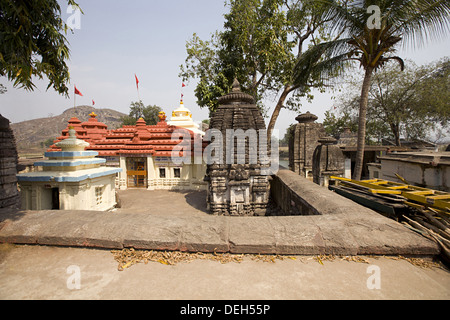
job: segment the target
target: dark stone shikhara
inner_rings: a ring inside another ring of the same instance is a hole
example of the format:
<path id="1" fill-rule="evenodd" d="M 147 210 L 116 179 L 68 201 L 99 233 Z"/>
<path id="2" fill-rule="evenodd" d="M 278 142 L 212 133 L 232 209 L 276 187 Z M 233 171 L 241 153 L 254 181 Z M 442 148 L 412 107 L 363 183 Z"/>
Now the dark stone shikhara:
<path id="1" fill-rule="evenodd" d="M 296 117 L 298 123 L 291 128 L 289 144 L 289 169 L 304 177 L 312 180 L 313 174 L 312 175 L 313 167 L 313 155 L 316 147 L 320 145 L 318 139 L 327 135 L 325 130 L 322 124 L 315 121 L 319 118 L 315 115 L 307 112 Z"/>
<path id="2" fill-rule="evenodd" d="M 220 159 L 208 165 L 205 179 L 208 183 L 207 203 L 211 214 L 220 215 L 265 215 L 268 207 L 269 197 L 269 175 L 263 171 L 269 169 L 269 163 L 261 159 L 262 154 L 268 155 L 267 138 L 257 135 L 256 140 L 256 145 L 252 145 L 249 137 L 238 139 L 236 146 L 234 136 L 229 136 L 230 130 L 237 130 L 257 132 L 261 130 L 266 130 L 264 119 L 252 96 L 242 92 L 236 79 L 233 84 L 232 92 L 219 98 L 219 107 L 211 118 L 209 129 L 219 131 L 223 138 L 223 153 Z M 232 161 L 230 162 L 230 153 L 227 158 L 227 150 L 232 150 Z M 241 154 L 238 152 L 240 147 L 246 151 Z M 240 164 L 238 158 L 243 160 Z"/>
<path id="3" fill-rule="evenodd" d="M 322 124 L 315 121 L 319 118 L 315 115 L 307 112 L 296 117 L 298 123 L 290 128 L 289 152 L 289 169 L 302 176 L 322 186 L 328 186 L 328 182 L 331 176 L 341 176 L 344 174 L 345 158 L 340 148 L 336 143 L 337 141 L 332 137 L 328 136 Z"/>

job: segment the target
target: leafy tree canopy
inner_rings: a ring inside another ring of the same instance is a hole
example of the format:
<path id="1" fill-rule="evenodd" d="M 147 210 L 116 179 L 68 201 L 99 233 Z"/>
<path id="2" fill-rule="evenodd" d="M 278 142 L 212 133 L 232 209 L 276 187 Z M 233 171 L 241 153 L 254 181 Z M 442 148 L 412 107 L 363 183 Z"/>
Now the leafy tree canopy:
<path id="1" fill-rule="evenodd" d="M 147 125 L 155 125 L 159 122 L 158 113 L 163 110 L 160 106 L 153 105 L 144 106 L 144 102 L 140 101 L 138 102 L 131 102 L 129 115 L 121 118 L 122 125 L 135 125 L 139 118 L 143 118 Z"/>
<path id="2" fill-rule="evenodd" d="M 400 138 L 413 139 L 436 140 L 450 133 L 449 125 L 450 121 L 450 61 L 448 57 L 426 65 L 418 66 L 413 61 L 406 61 L 405 68 L 403 72 L 393 65 L 388 65 L 374 75 L 370 88 L 368 101 L 367 118 L 366 143 L 380 143 L 382 139 L 389 139 L 395 141 L 396 145 L 401 146 Z M 358 123 L 359 84 L 356 78 L 349 75 L 348 84 L 344 94 L 339 97 L 339 101 L 333 109 L 326 112 L 324 125 L 328 133 L 337 137 L 346 126 L 356 132 Z"/>
<path id="3" fill-rule="evenodd" d="M 19 87 L 32 91 L 35 87 L 32 76 L 42 79 L 45 75 L 49 81 L 48 88 L 52 87 L 60 94 L 68 95 L 69 70 L 66 62 L 69 58 L 69 52 L 68 43 L 65 37 L 69 28 L 61 17 L 61 9 L 57 0 L 0 0 L 0 76 L 5 76 L 9 81 L 13 81 L 14 87 Z M 74 0 L 67 0 L 68 5 L 79 7 Z"/>
<path id="4" fill-rule="evenodd" d="M 300 98 L 313 99 L 310 90 L 311 86 L 307 84 L 293 85 L 293 69 L 297 59 L 308 42 L 317 43 L 326 37 L 322 31 L 322 27 L 328 20 L 318 20 L 320 2 L 303 0 L 226 0 L 229 11 L 225 16 L 224 31 L 213 33 L 210 40 L 203 40 L 196 34 L 186 43 L 187 57 L 184 65 L 180 66 L 180 75 L 186 81 L 193 78 L 200 79 L 195 91 L 199 106 L 209 108 L 210 112 L 214 112 L 217 107 L 217 98 L 229 92 L 234 79 L 237 78 L 243 91 L 255 96 L 257 103 L 264 115 L 267 115 L 272 106 L 263 106 L 262 101 L 263 97 L 277 102 L 269 124 L 269 132 L 273 129 L 281 109 L 286 108 L 298 111 L 300 107 Z M 314 86 L 321 87 L 320 81 L 315 81 Z"/>

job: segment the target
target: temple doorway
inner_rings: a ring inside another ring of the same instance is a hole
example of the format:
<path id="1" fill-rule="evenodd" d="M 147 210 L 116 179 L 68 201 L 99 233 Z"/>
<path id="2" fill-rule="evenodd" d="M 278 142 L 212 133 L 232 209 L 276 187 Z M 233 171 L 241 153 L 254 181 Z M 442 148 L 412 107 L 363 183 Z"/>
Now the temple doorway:
<path id="1" fill-rule="evenodd" d="M 59 192 L 59 188 L 52 188 L 52 210 L 60 210 L 60 205 Z"/>
<path id="2" fill-rule="evenodd" d="M 127 158 L 126 162 L 127 166 L 127 184 L 129 188 L 147 188 L 147 159 L 142 157 L 138 158 Z"/>

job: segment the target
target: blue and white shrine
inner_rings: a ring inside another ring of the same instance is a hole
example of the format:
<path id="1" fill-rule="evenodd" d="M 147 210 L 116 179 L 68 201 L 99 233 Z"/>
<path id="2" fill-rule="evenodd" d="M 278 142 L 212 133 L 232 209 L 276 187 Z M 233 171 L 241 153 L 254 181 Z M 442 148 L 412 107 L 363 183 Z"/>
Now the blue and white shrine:
<path id="1" fill-rule="evenodd" d="M 70 128 L 68 138 L 56 144 L 62 151 L 44 153 L 48 160 L 41 161 L 34 164 L 35 167 L 42 167 L 42 171 L 30 172 L 17 175 L 22 201 L 22 209 L 27 210 L 90 210 L 105 211 L 113 208 L 116 204 L 115 183 L 116 176 L 122 169 L 102 166 L 107 161 L 102 158 L 96 158 L 98 151 L 84 151 L 90 144 L 77 138 L 75 129 Z"/>

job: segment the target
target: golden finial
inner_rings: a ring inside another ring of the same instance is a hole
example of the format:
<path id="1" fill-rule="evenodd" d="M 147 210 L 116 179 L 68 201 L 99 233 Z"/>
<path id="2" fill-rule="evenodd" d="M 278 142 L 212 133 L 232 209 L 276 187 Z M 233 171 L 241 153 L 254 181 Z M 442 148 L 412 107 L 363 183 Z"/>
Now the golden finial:
<path id="1" fill-rule="evenodd" d="M 166 120 L 166 116 L 164 111 L 160 111 L 158 116 L 160 120 L 160 121 L 164 121 Z"/>

